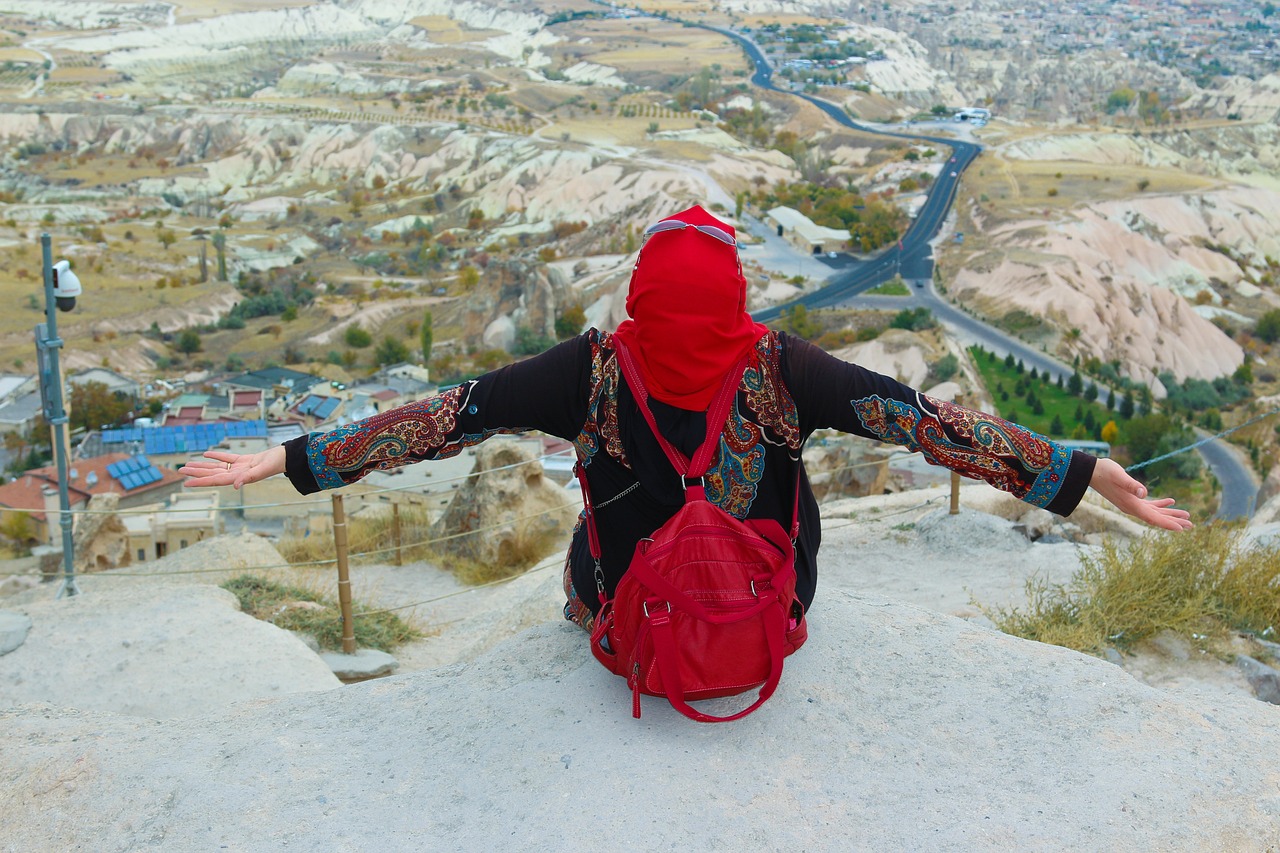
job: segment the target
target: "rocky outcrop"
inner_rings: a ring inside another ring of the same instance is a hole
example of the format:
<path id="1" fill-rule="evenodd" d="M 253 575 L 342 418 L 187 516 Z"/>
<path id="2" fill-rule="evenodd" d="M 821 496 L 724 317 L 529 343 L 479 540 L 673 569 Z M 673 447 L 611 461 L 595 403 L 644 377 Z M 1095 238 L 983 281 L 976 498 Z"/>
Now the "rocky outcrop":
<path id="1" fill-rule="evenodd" d="M 199 716 L 225 704 L 293 693 L 327 690 L 340 685 L 328 667 L 296 636 L 241 612 L 234 595 L 216 587 L 185 584 L 129 583 L 127 579 L 102 578 L 90 589 L 87 579 L 81 579 L 82 594 L 54 600 L 51 592 L 20 607 L 33 624 L 24 644 L 7 655 L 0 666 L 0 692 L 7 706 L 44 702 L 63 707 L 159 719 Z"/>
<path id="2" fill-rule="evenodd" d="M 128 543 L 128 532 L 121 518 L 113 512 L 119 507 L 119 495 L 115 493 L 93 495 L 88 504 L 89 514 L 81 515 L 73 528 L 73 551 L 76 571 L 80 573 L 105 570 L 129 565 L 132 561 Z"/>
<path id="3" fill-rule="evenodd" d="M 521 562 L 521 556 L 537 551 L 540 546 L 567 532 L 578 507 L 575 497 L 545 477 L 536 443 L 497 438 L 476 447 L 473 474 L 458 490 L 448 508 L 432 527 L 431 538 L 454 536 L 439 543 L 436 547 L 449 554 L 487 565 L 513 565 Z M 469 531 L 484 531 L 479 535 L 456 535 Z"/>
<path id="4" fill-rule="evenodd" d="M 1059 222 L 1033 221 L 991 227 L 985 237 L 993 241 L 993 250 L 981 255 L 966 254 L 948 289 L 958 300 L 998 319 L 1015 309 L 1044 318 L 1068 339 L 1063 356 L 1104 354 L 1119 361 L 1121 371 L 1137 381 L 1150 384 L 1160 372 L 1169 371 L 1179 378 L 1211 379 L 1230 374 L 1244 361 L 1242 347 L 1204 316 L 1192 301 L 1203 292 L 1211 304 L 1221 301 L 1211 284 L 1229 284 L 1264 274 L 1266 253 L 1280 252 L 1272 223 L 1280 213 L 1280 195 L 1257 189 L 1235 188 L 1198 196 L 1156 196 L 1081 206 Z"/>
<path id="5" fill-rule="evenodd" d="M 1058 648 L 1022 641 L 919 608 L 835 592 L 812 613 L 809 644 L 788 660 L 780 689 L 761 711 L 736 723 L 712 727 L 689 722 L 658 700 L 645 698 L 642 720 L 631 719 L 629 690 L 592 659 L 581 631 L 562 622 L 532 629 L 472 663 L 298 696 L 222 708 L 197 720 L 147 721 L 43 706 L 0 713 L 5 789 L 0 812 L 9 849 L 197 850 L 244 846 L 401 848 L 423 844 L 440 849 L 560 849 L 576 821 L 591 827 L 592 843 L 607 849 L 649 848 L 842 851 L 851 849 L 1263 850 L 1277 842 L 1280 733 L 1275 708 L 1252 699 L 1189 699 L 1141 685 L 1112 664 Z M 740 698 L 710 702 L 720 714 L 742 703 Z"/>

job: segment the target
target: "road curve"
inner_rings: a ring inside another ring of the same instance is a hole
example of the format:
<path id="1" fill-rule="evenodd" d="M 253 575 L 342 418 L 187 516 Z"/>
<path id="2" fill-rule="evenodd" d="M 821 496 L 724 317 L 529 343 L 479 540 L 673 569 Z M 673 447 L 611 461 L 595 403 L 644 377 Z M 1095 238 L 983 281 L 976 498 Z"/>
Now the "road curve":
<path id="1" fill-rule="evenodd" d="M 956 338 L 967 344 L 977 343 L 1002 356 L 1011 353 L 1029 367 L 1034 366 L 1052 376 L 1068 376 L 1075 371 L 1045 353 L 1008 336 L 939 298 L 933 287 L 933 263 L 931 243 L 951 209 L 962 173 L 980 155 L 981 146 L 955 139 L 888 131 L 855 122 L 837 106 L 807 94 L 783 91 L 772 83 L 772 69 L 757 45 L 733 30 L 694 24 L 715 31 L 739 43 L 756 67 L 751 81 L 761 88 L 806 99 L 839 124 L 862 132 L 933 144 L 951 149 L 954 153 L 930 188 L 925 202 L 899 243 L 870 260 L 831 278 L 828 284 L 804 296 L 753 313 L 754 318 L 763 323 L 774 320 L 791 307 L 821 308 L 849 304 L 855 297 L 899 275 L 917 284 L 911 303 L 927 305 Z M 1223 440 L 1204 445 L 1198 450 L 1221 484 L 1222 494 L 1216 518 L 1226 519 L 1247 518 L 1253 513 L 1258 486 L 1251 470 Z"/>

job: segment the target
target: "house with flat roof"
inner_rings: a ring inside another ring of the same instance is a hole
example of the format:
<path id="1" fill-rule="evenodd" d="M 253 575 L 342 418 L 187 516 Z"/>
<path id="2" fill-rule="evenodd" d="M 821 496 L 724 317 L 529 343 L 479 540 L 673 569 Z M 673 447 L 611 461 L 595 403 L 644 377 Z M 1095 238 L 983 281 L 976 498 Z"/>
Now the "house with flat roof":
<path id="1" fill-rule="evenodd" d="M 282 367 L 271 367 L 245 373 L 223 380 L 220 384 L 228 389 L 247 390 L 260 390 L 272 397 L 303 394 L 319 383 L 326 382 L 323 378 Z"/>
<path id="2" fill-rule="evenodd" d="M 69 385 L 83 385 L 91 383 L 98 383 L 106 386 L 110 392 L 122 395 L 131 400 L 138 400 L 141 390 L 140 383 L 109 369 L 101 367 L 95 367 L 67 375 L 66 380 Z"/>
<path id="3" fill-rule="evenodd" d="M 171 496 L 167 505 L 155 504 L 141 508 L 154 511 L 120 516 L 128 536 L 128 551 L 133 562 L 147 562 L 188 547 L 196 542 L 218 535 L 222 531 L 218 492 L 214 489 L 192 492 L 180 492 Z"/>
<path id="4" fill-rule="evenodd" d="M 307 431 L 312 431 L 323 425 L 333 422 L 341 412 L 345 401 L 341 398 L 312 393 L 309 393 L 288 410 L 288 416 L 301 422 Z"/>
<path id="5" fill-rule="evenodd" d="M 253 452 L 267 448 L 268 427 L 265 420 L 224 419 L 216 421 L 183 422 L 151 427 L 132 427 L 102 430 L 100 438 L 101 446 L 106 450 L 120 450 L 136 453 L 142 452 L 164 464 L 180 463 L 213 447 L 224 446 L 232 447 L 234 452 Z"/>
<path id="6" fill-rule="evenodd" d="M 783 238 L 794 247 L 808 254 L 816 255 L 832 252 L 843 252 L 849 249 L 850 235 L 847 230 L 829 228 L 815 223 L 802 213 L 790 207 L 780 206 L 767 211 L 766 218 L 775 226 L 777 235 Z"/>
<path id="7" fill-rule="evenodd" d="M 29 434 L 39 418 L 43 415 L 43 402 L 39 390 L 31 391 L 8 402 L 0 405 L 0 433 L 14 432 L 24 436 Z"/>

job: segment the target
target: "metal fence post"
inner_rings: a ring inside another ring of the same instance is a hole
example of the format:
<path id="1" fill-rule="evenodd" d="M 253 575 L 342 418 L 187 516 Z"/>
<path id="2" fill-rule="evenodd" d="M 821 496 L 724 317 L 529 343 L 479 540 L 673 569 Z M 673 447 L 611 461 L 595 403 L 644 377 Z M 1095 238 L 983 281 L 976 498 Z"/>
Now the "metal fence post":
<path id="1" fill-rule="evenodd" d="M 333 508 L 333 524 L 338 573 L 338 592 L 342 623 L 342 653 L 347 654 L 355 654 L 356 648 L 348 562 L 348 535 L 342 494 L 334 494 L 332 498 Z"/>

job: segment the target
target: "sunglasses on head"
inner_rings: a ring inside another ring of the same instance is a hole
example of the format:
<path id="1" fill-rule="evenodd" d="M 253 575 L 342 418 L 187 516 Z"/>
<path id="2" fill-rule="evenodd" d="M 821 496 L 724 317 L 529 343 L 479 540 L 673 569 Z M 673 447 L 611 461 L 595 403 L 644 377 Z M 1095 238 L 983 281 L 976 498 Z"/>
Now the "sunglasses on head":
<path id="1" fill-rule="evenodd" d="M 717 240 L 729 246 L 736 248 L 737 242 L 734 236 L 723 229 L 713 225 L 687 223 L 681 220 L 667 219 L 658 222 L 646 228 L 642 235 L 646 238 L 658 233 L 692 228 Z"/>

